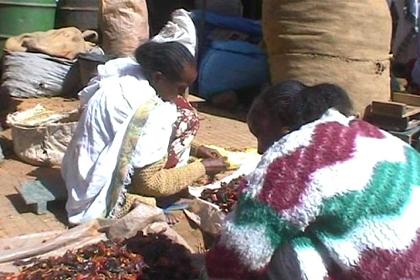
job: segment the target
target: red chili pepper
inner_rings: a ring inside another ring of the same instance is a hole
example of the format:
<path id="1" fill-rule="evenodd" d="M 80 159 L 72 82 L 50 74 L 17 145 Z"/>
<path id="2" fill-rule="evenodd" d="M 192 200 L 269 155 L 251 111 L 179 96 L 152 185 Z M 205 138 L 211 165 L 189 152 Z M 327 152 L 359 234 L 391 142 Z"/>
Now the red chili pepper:
<path id="1" fill-rule="evenodd" d="M 203 199 L 217 205 L 223 211 L 227 213 L 231 211 L 233 207 L 236 203 L 239 197 L 241 191 L 240 187 L 241 183 L 244 179 L 244 176 L 239 176 L 238 178 L 234 179 L 230 182 L 228 184 L 223 182 L 221 183 L 221 187 L 218 189 L 212 190 L 214 189 L 207 189 L 202 192 L 201 197 Z"/>
<path id="2" fill-rule="evenodd" d="M 21 273 L 13 275 L 7 275 L 4 279 L 10 280 L 59 279 L 73 279 L 80 280 L 91 279 L 95 280 L 106 279 L 139 280 L 144 278 L 149 279 L 162 279 L 187 280 L 197 278 L 198 272 L 192 267 L 189 253 L 186 248 L 178 244 L 175 244 L 165 236 L 161 235 L 155 235 L 145 236 L 139 232 L 135 237 L 116 243 L 109 241 L 103 241 L 96 244 L 86 246 L 74 251 L 69 251 L 60 257 L 53 257 L 42 260 L 36 260 L 31 266 L 23 268 Z"/>

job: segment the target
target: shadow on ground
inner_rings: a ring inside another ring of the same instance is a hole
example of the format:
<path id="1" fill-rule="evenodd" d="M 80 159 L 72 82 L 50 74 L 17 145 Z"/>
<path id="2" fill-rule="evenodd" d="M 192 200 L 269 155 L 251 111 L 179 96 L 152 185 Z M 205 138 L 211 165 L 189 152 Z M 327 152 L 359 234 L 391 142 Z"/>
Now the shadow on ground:
<path id="1" fill-rule="evenodd" d="M 231 119 L 239 121 L 246 122 L 246 117 L 247 113 L 245 109 L 240 109 L 240 108 L 229 111 L 217 108 L 213 106 L 207 102 L 203 101 L 192 101 L 190 104 L 200 112 L 208 114 L 215 116 Z"/>
<path id="2" fill-rule="evenodd" d="M 21 195 L 19 194 L 9 194 L 11 195 L 6 195 L 6 197 L 11 203 L 19 214 L 27 213 L 32 211 L 32 210 L 31 206 L 25 204 L 25 203 Z"/>
<path id="3" fill-rule="evenodd" d="M 35 179 L 41 182 L 43 186 L 47 187 L 52 193 L 57 193 L 61 194 L 59 199 L 47 203 L 47 207 L 48 211 L 52 213 L 61 223 L 67 224 L 67 217 L 65 209 L 66 195 L 66 191 L 65 184 L 61 176 L 60 169 L 59 167 L 40 167 L 28 173 L 27 175 L 35 177 Z"/>
<path id="4" fill-rule="evenodd" d="M 33 179 L 40 181 L 42 185 L 47 187 L 49 190 L 56 189 L 55 188 L 65 192 L 65 186 L 60 174 L 60 168 L 54 168 L 40 167 L 26 174 L 35 178 Z M 51 201 L 47 203 L 47 210 L 60 222 L 66 225 L 68 224 L 67 219 L 65 208 L 65 196 L 55 201 Z M 27 205 L 20 193 L 14 193 L 6 196 L 18 213 L 21 214 L 31 212 L 36 214 L 36 209 L 34 205 Z M 32 180 L 26 181 L 30 184 Z"/>
<path id="5" fill-rule="evenodd" d="M 49 202 L 47 205 L 47 210 L 61 223 L 65 225 L 68 225 L 67 217 L 65 209 L 65 201 L 57 201 L 53 202 Z M 19 214 L 29 213 L 30 212 L 36 214 L 33 207 L 31 205 L 27 205 L 20 194 L 10 194 L 12 195 L 7 195 L 6 198 L 8 199 Z"/>

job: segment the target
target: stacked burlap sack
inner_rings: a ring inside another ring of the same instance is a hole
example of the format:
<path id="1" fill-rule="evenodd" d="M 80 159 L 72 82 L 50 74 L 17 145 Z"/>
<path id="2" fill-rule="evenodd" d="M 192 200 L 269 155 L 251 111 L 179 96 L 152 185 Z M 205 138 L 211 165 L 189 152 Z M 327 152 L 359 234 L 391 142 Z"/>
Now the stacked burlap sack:
<path id="1" fill-rule="evenodd" d="M 391 17 L 386 1 L 368 0 L 363 1 L 357 0 L 338 1 L 332 0 L 313 1 L 309 0 L 292 1 L 284 0 L 265 0 L 263 6 L 263 14 L 264 36 L 269 56 L 272 83 L 290 79 L 297 79 L 309 85 L 325 82 L 335 83 L 343 87 L 351 96 L 356 112 L 363 113 L 366 106 L 373 100 L 389 100 L 390 96 L 389 58 L 391 35 Z"/>
<path id="2" fill-rule="evenodd" d="M 101 0 L 99 3 L 99 26 L 102 37 L 102 43 L 101 45 L 106 54 L 121 57 L 132 55 L 134 50 L 140 45 L 149 39 L 149 35 L 148 14 L 147 5 L 145 0 L 122 0 L 118 1 L 110 0 Z"/>
<path id="3" fill-rule="evenodd" d="M 72 27 L 57 29 L 42 32 L 26 33 L 21 35 L 9 38 L 5 44 L 4 51 L 3 72 L 1 81 L 0 94 L 5 94 L 19 98 L 46 97 L 64 95 L 72 95 L 80 89 L 78 86 L 78 76 L 71 70 L 79 54 L 89 52 L 95 45 L 85 39 L 92 33 L 87 32 L 83 33 L 76 28 Z"/>

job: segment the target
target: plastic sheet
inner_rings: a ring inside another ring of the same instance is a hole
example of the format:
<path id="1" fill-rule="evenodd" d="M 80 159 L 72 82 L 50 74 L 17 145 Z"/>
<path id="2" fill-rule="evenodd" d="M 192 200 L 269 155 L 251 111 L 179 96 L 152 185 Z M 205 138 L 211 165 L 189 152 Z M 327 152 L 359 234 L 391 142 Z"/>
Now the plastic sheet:
<path id="1" fill-rule="evenodd" d="M 15 261 L 26 261 L 34 257 L 38 257 L 42 258 L 62 255 L 68 250 L 72 250 L 107 239 L 114 240 L 119 240 L 133 237 L 139 230 L 146 234 L 151 233 L 162 233 L 175 242 L 185 246 L 191 253 L 192 251 L 185 240 L 173 230 L 169 226 L 165 221 L 165 217 L 161 209 L 144 205 L 140 205 L 123 218 L 118 220 L 95 220 L 89 223 L 83 224 L 68 230 L 32 234 L 0 240 L 0 271 L 5 272 L 18 272 L 20 267 L 15 264 Z"/>

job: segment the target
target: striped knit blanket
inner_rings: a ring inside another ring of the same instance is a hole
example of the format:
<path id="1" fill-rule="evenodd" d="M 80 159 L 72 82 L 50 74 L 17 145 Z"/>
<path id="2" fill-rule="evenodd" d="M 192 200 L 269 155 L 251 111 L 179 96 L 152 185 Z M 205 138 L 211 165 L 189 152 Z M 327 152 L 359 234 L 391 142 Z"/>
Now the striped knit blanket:
<path id="1" fill-rule="evenodd" d="M 236 208 L 226 219 L 218 244 L 208 253 L 206 258 L 208 274 L 212 278 L 253 279 L 266 271 L 274 253 L 286 246 L 291 247 L 290 255 L 280 258 L 285 260 L 282 266 L 296 272 L 290 279 L 420 279 L 420 154 L 399 139 L 363 121 L 345 117 L 331 108 L 321 119 L 306 125 L 275 143 L 263 156 L 256 170 L 246 178 L 242 195 Z"/>

